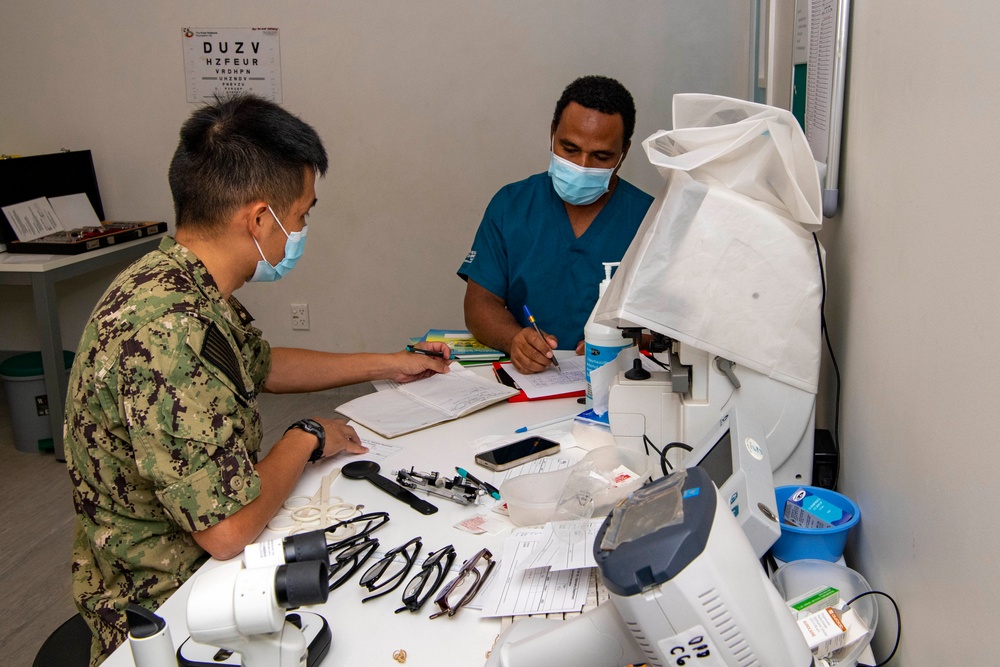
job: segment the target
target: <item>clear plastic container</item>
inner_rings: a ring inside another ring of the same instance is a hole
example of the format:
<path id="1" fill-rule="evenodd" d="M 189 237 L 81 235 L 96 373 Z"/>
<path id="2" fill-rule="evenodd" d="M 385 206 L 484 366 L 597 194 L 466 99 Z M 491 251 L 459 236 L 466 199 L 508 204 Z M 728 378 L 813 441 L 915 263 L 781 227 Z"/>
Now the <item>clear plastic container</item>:
<path id="1" fill-rule="evenodd" d="M 635 474 L 632 478 L 615 486 L 610 485 L 593 496 L 593 516 L 606 515 L 617 503 L 643 484 L 649 476 L 650 460 L 644 453 L 616 446 L 608 446 L 592 450 L 577 463 L 565 469 L 543 473 L 530 473 L 508 479 L 500 487 L 501 498 L 506 503 L 511 521 L 519 526 L 544 524 L 554 518 L 567 483 L 574 474 L 590 470 L 612 478 L 615 468 L 623 466 Z"/>
<path id="2" fill-rule="evenodd" d="M 789 601 L 822 586 L 831 586 L 838 589 L 842 600 L 846 602 L 857 595 L 871 590 L 870 586 L 861 574 L 845 566 L 829 561 L 813 559 L 806 559 L 789 562 L 771 575 L 771 579 L 783 599 Z M 878 608 L 875 596 L 865 596 L 853 602 L 851 606 L 868 627 L 867 636 L 842 655 L 838 651 L 833 654 L 843 665 L 854 665 L 870 642 L 875 632 L 878 620 Z"/>

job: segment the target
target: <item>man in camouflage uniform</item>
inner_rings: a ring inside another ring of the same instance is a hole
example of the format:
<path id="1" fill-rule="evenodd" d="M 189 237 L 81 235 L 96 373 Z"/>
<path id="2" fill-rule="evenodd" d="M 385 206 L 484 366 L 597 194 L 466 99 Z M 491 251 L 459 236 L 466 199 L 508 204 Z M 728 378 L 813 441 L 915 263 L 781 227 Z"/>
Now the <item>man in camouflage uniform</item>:
<path id="1" fill-rule="evenodd" d="M 93 631 L 92 665 L 97 665 L 126 639 L 123 607 L 132 601 L 154 610 L 211 556 L 224 559 L 238 555 L 259 534 L 293 488 L 308 461 L 366 451 L 353 429 L 341 420 L 314 419 L 295 423 L 258 463 L 262 432 L 257 400 L 260 391 L 293 392 L 312 391 L 380 378 L 409 381 L 447 370 L 447 360 L 401 352 L 390 354 L 337 354 L 269 346 L 232 293 L 250 279 L 274 280 L 292 267 L 301 251 L 308 213 L 315 202 L 315 177 L 327 169 L 327 155 L 314 129 L 271 102 L 247 95 L 200 108 L 184 125 L 169 172 L 175 207 L 177 233 L 121 274 L 102 297 L 84 332 L 70 377 L 64 442 L 78 518 L 73 551 L 73 588 L 77 604 Z"/>

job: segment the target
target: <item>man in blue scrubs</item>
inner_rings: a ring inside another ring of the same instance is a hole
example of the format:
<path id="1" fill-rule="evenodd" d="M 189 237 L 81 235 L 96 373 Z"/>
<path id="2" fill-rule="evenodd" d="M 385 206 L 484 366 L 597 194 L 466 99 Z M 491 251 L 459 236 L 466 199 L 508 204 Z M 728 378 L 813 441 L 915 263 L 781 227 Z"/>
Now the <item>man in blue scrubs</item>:
<path id="1" fill-rule="evenodd" d="M 635 122 L 635 107 L 631 94 L 616 80 L 599 76 L 585 76 L 568 85 L 557 103 L 550 131 L 550 170 L 503 187 L 489 203 L 472 247 L 457 274 L 468 282 L 464 303 L 466 326 L 480 342 L 508 353 L 516 369 L 527 374 L 542 371 L 550 365 L 554 349 L 575 349 L 578 355 L 583 353 L 583 328 L 597 300 L 599 285 L 604 276 L 603 262 L 620 262 L 653 198 L 616 175 L 629 149 Z M 525 314 L 525 304 L 546 336 L 536 334 Z"/>

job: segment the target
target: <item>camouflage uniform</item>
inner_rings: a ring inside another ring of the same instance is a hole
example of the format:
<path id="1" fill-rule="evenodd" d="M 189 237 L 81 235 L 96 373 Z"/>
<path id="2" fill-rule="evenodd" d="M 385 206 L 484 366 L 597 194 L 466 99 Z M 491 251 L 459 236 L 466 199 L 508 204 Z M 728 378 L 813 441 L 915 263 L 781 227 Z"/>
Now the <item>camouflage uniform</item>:
<path id="1" fill-rule="evenodd" d="M 187 249 L 168 238 L 120 275 L 103 296 L 84 331 L 70 377 L 65 424 L 65 445 L 78 523 L 73 549 L 73 591 L 79 608 L 95 632 L 92 664 L 98 664 L 125 639 L 127 630 L 122 609 L 131 600 L 154 610 L 209 557 L 190 536 L 233 514 L 260 494 L 260 480 L 254 468 L 262 434 L 256 399 L 270 370 L 270 348 L 235 297 L 225 301 L 205 266 Z"/>

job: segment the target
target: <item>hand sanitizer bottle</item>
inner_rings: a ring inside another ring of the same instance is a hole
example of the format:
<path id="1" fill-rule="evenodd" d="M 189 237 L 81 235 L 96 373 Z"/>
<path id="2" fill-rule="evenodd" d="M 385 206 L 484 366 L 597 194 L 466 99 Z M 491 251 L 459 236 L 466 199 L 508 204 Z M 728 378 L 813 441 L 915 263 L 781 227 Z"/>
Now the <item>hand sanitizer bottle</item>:
<path id="1" fill-rule="evenodd" d="M 619 262 L 603 263 L 606 278 L 600 283 L 598 301 L 590 315 L 584 328 L 585 350 L 585 373 L 587 385 L 586 400 L 586 405 L 592 408 L 594 395 L 591 379 L 592 372 L 615 359 L 621 350 L 631 346 L 631 339 L 623 338 L 621 330 L 594 322 L 597 309 L 611 279 L 612 268 L 619 266 Z"/>

